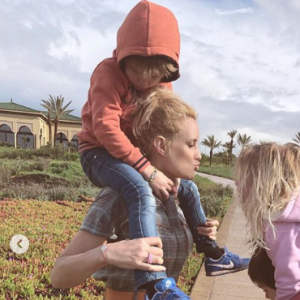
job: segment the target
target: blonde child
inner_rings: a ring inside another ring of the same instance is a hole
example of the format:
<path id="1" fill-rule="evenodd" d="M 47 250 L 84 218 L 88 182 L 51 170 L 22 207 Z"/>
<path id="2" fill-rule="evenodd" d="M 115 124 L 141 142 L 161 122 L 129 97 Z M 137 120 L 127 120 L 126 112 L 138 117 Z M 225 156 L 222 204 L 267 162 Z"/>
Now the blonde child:
<path id="1" fill-rule="evenodd" d="M 300 191 L 300 148 L 295 144 L 289 144 L 282 146 L 275 143 L 265 143 L 267 144 L 255 145 L 247 148 L 238 156 L 236 167 L 236 181 L 239 193 L 241 206 L 246 216 L 248 222 L 251 239 L 254 245 L 267 249 L 267 253 L 271 260 L 275 268 L 276 294 L 276 300 L 287 300 L 299 296 L 300 288 Z"/>

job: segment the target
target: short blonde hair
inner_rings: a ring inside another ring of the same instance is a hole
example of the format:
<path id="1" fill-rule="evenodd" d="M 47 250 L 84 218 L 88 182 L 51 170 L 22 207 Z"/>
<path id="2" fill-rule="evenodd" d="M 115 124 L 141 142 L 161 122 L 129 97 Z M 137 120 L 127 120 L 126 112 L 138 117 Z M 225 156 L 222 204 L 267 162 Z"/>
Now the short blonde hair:
<path id="1" fill-rule="evenodd" d="M 155 55 L 157 56 L 144 56 L 132 55 L 134 56 L 129 56 L 124 59 L 124 64 L 128 64 L 137 71 L 141 72 L 145 80 L 151 79 L 154 76 L 159 76 L 163 78 L 167 78 L 171 77 L 172 73 L 176 72 L 178 69 L 170 58 L 163 56 Z"/>
<path id="2" fill-rule="evenodd" d="M 194 109 L 182 100 L 181 98 L 171 91 L 165 88 L 155 88 L 145 99 L 141 99 L 138 103 L 137 108 L 133 114 L 133 133 L 141 150 L 146 156 L 149 155 L 155 137 L 160 135 L 166 138 L 167 142 L 171 143 L 175 140 L 176 136 L 180 131 L 182 123 L 187 117 L 197 120 L 197 115 Z"/>
<path id="3" fill-rule="evenodd" d="M 272 228 L 274 236 L 276 235 L 273 220 L 277 218 L 290 200 L 294 193 L 299 193 L 300 181 L 300 147 L 291 143 L 283 146 L 275 143 L 265 143 L 265 144 L 249 146 L 241 152 L 237 160 L 235 170 L 236 181 L 240 198 L 241 207 L 246 216 L 251 237 L 253 244 L 265 248 L 267 247 L 263 239 L 264 226 L 266 225 Z"/>

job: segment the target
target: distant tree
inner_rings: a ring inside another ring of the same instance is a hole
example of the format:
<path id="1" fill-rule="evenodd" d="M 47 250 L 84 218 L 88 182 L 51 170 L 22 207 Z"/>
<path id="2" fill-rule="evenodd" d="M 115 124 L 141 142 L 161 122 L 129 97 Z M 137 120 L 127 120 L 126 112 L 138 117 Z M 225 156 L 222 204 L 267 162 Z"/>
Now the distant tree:
<path id="1" fill-rule="evenodd" d="M 214 159 L 217 158 L 219 158 L 219 161 L 226 164 L 227 166 L 229 159 L 228 151 L 226 149 L 222 149 L 222 151 L 218 151 L 220 152 L 214 154 L 213 157 L 214 155 Z"/>
<path id="2" fill-rule="evenodd" d="M 238 141 L 239 146 L 241 146 L 241 150 L 245 149 L 243 148 L 245 147 L 249 144 L 251 140 L 251 136 L 247 136 L 246 134 L 240 135 L 242 134 L 238 134 L 237 139 L 237 143 Z"/>
<path id="3" fill-rule="evenodd" d="M 229 154 L 227 149 L 223 149 L 223 154 L 225 158 L 225 164 L 228 165 L 229 161 Z"/>
<path id="4" fill-rule="evenodd" d="M 230 137 L 231 138 L 230 143 L 229 153 L 230 162 L 232 163 L 232 152 L 233 148 L 235 148 L 234 142 L 234 138 L 237 133 L 237 130 L 232 130 L 227 133 Z"/>
<path id="5" fill-rule="evenodd" d="M 48 126 L 49 134 L 49 145 L 52 146 L 52 120 L 51 116 L 53 111 L 52 108 L 52 101 L 53 99 L 51 95 L 49 96 L 49 100 L 41 100 L 43 103 L 40 105 L 43 106 L 47 111 L 47 118 L 46 122 Z"/>
<path id="6" fill-rule="evenodd" d="M 223 148 L 225 148 L 224 151 L 226 158 L 226 164 L 230 163 L 229 162 L 229 158 L 231 162 L 232 160 L 232 151 L 234 147 L 235 149 L 236 145 L 231 143 L 231 141 L 230 141 L 228 142 L 227 142 L 223 144 L 222 145 Z"/>
<path id="7" fill-rule="evenodd" d="M 298 133 L 295 135 L 297 137 L 292 140 L 294 141 L 299 144 L 300 144 L 300 132 L 296 132 Z"/>
<path id="8" fill-rule="evenodd" d="M 69 101 L 64 107 L 64 97 L 60 96 L 54 97 L 50 95 L 49 94 L 49 98 L 51 103 L 53 115 L 54 131 L 54 147 L 56 144 L 56 139 L 58 128 L 59 123 L 62 117 L 63 117 L 70 114 L 70 113 L 75 110 L 67 110 L 67 108 L 71 103 L 73 101 Z"/>
<path id="9" fill-rule="evenodd" d="M 208 135 L 207 138 L 204 139 L 201 143 L 201 144 L 206 146 L 209 147 L 210 151 L 210 166 L 211 166 L 213 154 L 213 150 L 221 145 L 222 143 L 220 140 L 219 142 L 215 139 L 214 135 Z"/>

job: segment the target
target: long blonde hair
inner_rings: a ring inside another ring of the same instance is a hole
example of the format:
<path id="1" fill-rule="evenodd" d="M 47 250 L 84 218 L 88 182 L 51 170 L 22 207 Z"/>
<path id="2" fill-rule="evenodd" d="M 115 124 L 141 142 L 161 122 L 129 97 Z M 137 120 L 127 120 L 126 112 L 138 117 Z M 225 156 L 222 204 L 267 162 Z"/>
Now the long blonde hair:
<path id="1" fill-rule="evenodd" d="M 172 143 L 180 131 L 182 123 L 188 116 L 196 120 L 197 116 L 195 110 L 181 99 L 181 98 L 171 91 L 165 88 L 155 88 L 145 99 L 141 99 L 138 103 L 137 108 L 133 113 L 133 133 L 141 150 L 146 156 L 150 154 L 151 147 L 155 138 L 160 135 L 166 138 L 167 143 Z"/>
<path id="2" fill-rule="evenodd" d="M 252 243 L 266 249 L 266 245 L 263 239 L 263 234 L 265 226 L 271 226 L 275 237 L 276 234 L 273 222 L 283 210 L 295 192 L 299 192 L 300 180 L 300 147 L 292 143 L 282 146 L 275 143 L 264 143 L 266 144 L 255 145 L 248 147 L 242 151 L 237 160 L 235 171 L 236 181 L 240 198 L 241 207 L 246 216 Z"/>

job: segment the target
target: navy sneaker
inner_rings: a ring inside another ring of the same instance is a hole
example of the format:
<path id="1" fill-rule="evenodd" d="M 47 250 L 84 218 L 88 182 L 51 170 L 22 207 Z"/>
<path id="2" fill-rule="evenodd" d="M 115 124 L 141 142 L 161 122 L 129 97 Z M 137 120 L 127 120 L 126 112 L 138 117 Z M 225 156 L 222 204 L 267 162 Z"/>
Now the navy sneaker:
<path id="1" fill-rule="evenodd" d="M 154 287 L 157 292 L 155 294 L 151 299 L 149 299 L 147 295 L 145 296 L 145 300 L 178 300 L 182 299 L 185 300 L 190 300 L 190 297 L 189 297 L 177 287 L 174 279 L 170 277 L 168 278 L 163 279 L 156 283 Z"/>
<path id="2" fill-rule="evenodd" d="M 237 255 L 230 252 L 228 250 L 225 246 L 224 249 L 224 253 L 222 257 L 220 259 L 216 260 L 210 258 L 206 258 L 205 261 L 205 266 L 206 276 L 217 276 L 235 272 L 243 270 L 248 268 L 250 260 L 250 258 L 241 258 Z"/>

